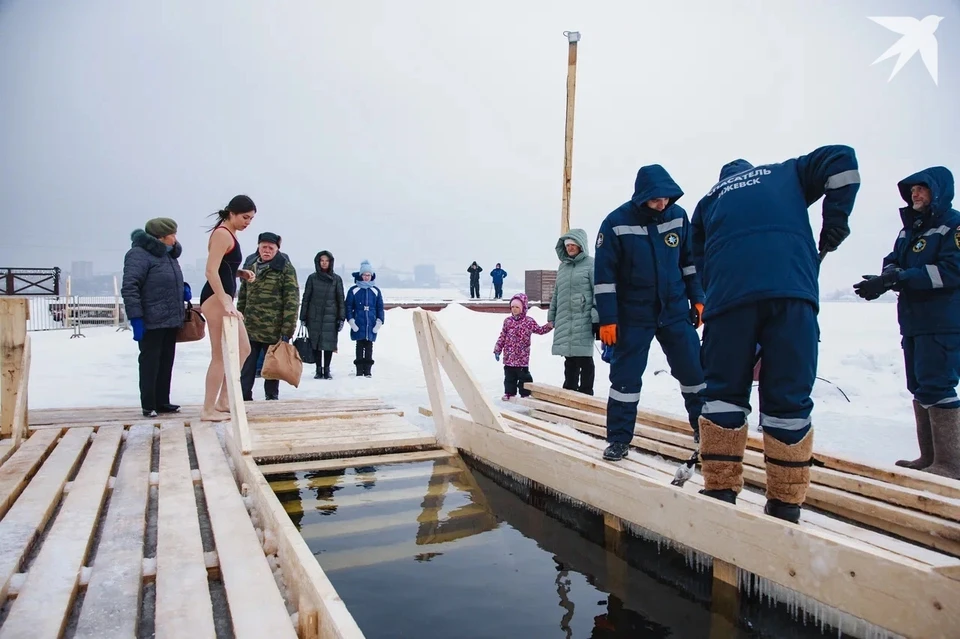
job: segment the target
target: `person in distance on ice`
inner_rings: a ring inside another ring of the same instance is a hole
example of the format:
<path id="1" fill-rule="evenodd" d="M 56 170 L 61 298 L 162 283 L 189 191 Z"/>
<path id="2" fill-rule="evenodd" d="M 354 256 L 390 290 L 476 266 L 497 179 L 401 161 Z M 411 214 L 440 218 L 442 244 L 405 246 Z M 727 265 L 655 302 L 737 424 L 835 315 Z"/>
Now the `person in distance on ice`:
<path id="1" fill-rule="evenodd" d="M 502 299 L 503 295 L 503 287 L 504 279 L 507 277 L 508 273 L 502 268 L 500 263 L 497 263 L 495 269 L 490 274 L 494 290 L 494 299 Z"/>
<path id="2" fill-rule="evenodd" d="M 700 456 L 705 487 L 700 493 L 734 504 L 743 485 L 742 463 L 747 437 L 746 418 L 751 411 L 750 398 L 757 345 L 763 350 L 759 386 L 766 473 L 766 514 L 797 523 L 808 486 L 813 444 L 811 393 L 817 370 L 820 255 L 836 250 L 849 233 L 848 222 L 860 184 L 857 158 L 852 147 L 837 145 L 821 147 L 806 155 L 779 163 L 755 167 L 745 160 L 736 160 L 722 167 L 718 182 L 699 202 L 692 218 L 694 254 L 697 268 L 702 275 L 706 298 L 702 355 L 706 383 L 700 427 Z M 823 222 L 817 247 L 809 220 L 808 207 L 823 197 Z"/>
<path id="3" fill-rule="evenodd" d="M 700 361 L 700 342 L 695 329 L 701 325 L 704 297 L 690 249 L 689 221 L 685 210 L 675 203 L 684 193 L 662 166 L 655 164 L 638 169 L 633 198 L 608 215 L 602 223 L 596 241 L 594 289 L 599 322 L 599 336 L 604 345 L 613 347 L 610 369 L 610 386 L 607 405 L 607 447 L 602 455 L 605 460 L 617 461 L 626 456 L 634 432 L 643 374 L 652 340 L 656 337 L 667 358 L 672 374 L 679 382 L 691 426 L 696 430 L 701 407 L 700 393 L 704 382 Z"/>
<path id="4" fill-rule="evenodd" d="M 896 465 L 960 479 L 960 403 L 956 391 L 960 375 L 960 213 L 951 208 L 954 194 L 954 179 L 948 168 L 937 166 L 913 174 L 898 183 L 899 193 L 907 205 L 899 210 L 903 225 L 891 253 L 884 258 L 881 275 L 867 275 L 853 287 L 859 296 L 872 301 L 891 289 L 899 292 L 898 313 L 908 390 L 912 393 L 920 457 L 914 460 L 898 460 Z"/>
<path id="5" fill-rule="evenodd" d="M 478 265 L 475 260 L 468 268 L 467 271 L 469 274 L 470 299 L 480 299 L 480 274 L 484 269 Z"/>
<path id="6" fill-rule="evenodd" d="M 243 315 L 251 346 L 250 354 L 242 365 L 241 378 L 241 388 L 244 401 L 253 401 L 253 388 L 259 359 L 269 347 L 281 340 L 290 342 L 296 330 L 300 293 L 295 268 L 286 254 L 279 252 L 281 237 L 271 231 L 259 234 L 257 252 L 247 257 L 243 267 L 254 272 L 256 276 L 254 282 L 241 282 L 237 300 L 237 309 Z M 279 400 L 279 379 L 264 380 L 265 400 Z"/>
<path id="7" fill-rule="evenodd" d="M 372 377 L 373 353 L 373 345 L 385 320 L 383 296 L 379 288 L 373 284 L 375 273 L 370 262 L 364 259 L 358 271 L 353 273 L 355 283 L 348 291 L 346 301 L 346 317 L 351 329 L 351 337 L 356 343 L 356 377 Z"/>

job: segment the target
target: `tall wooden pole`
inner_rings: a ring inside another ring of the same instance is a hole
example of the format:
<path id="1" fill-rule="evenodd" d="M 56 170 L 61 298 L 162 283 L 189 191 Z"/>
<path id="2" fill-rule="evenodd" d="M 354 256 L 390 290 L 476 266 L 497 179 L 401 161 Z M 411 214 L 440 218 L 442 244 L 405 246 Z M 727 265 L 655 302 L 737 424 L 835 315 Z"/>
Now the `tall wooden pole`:
<path id="1" fill-rule="evenodd" d="M 566 234 L 570 227 L 570 202 L 572 166 L 573 129 L 576 80 L 577 44 L 580 39 L 580 32 L 565 31 L 564 35 L 568 37 L 568 64 L 566 110 L 565 135 L 564 169 L 561 222 L 561 234 Z"/>

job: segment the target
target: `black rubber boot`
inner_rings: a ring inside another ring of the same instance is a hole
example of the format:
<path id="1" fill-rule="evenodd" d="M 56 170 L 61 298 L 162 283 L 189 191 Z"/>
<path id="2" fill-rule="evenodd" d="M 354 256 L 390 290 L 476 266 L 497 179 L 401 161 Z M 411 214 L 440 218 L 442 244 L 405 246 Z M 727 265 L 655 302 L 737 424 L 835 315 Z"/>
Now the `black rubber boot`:
<path id="1" fill-rule="evenodd" d="M 629 449 L 629 445 L 625 443 L 613 442 L 603 451 L 603 459 L 610 461 L 619 461 L 624 458 L 628 457 Z"/>
<path id="2" fill-rule="evenodd" d="M 794 523 L 799 523 L 801 507 L 797 504 L 792 504 L 781 501 L 777 499 L 768 499 L 764 509 L 765 514 Z"/>
<path id="3" fill-rule="evenodd" d="M 699 491 L 700 494 L 732 504 L 736 504 L 737 492 L 731 489 L 715 489 L 713 490 L 703 489 Z"/>

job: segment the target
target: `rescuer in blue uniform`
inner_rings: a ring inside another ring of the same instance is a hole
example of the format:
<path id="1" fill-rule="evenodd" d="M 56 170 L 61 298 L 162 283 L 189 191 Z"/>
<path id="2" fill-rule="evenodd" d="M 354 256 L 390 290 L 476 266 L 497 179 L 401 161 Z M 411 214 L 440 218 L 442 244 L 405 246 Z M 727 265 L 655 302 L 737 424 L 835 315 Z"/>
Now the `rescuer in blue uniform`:
<path id="1" fill-rule="evenodd" d="M 890 288 L 898 292 L 898 318 L 902 340 L 908 389 L 914 397 L 913 401 L 920 455 L 918 459 L 896 461 L 898 465 L 960 480 L 960 403 L 956 391 L 960 375 L 960 212 L 953 209 L 954 179 L 948 168 L 937 166 L 915 173 L 898 183 L 898 190 L 907 205 L 899 210 L 903 225 L 892 252 L 884 258 L 881 276 L 867 276 L 854 287 L 858 295 L 867 300 L 877 299 Z"/>
<path id="2" fill-rule="evenodd" d="M 767 487 L 765 513 L 796 523 L 808 486 L 813 447 L 811 391 L 816 377 L 818 349 L 819 272 L 820 256 L 835 250 L 849 234 L 848 221 L 860 184 L 857 158 L 852 147 L 838 145 L 821 147 L 804 156 L 780 163 L 755 167 L 741 158 L 722 167 L 719 182 L 699 201 L 691 222 L 695 262 L 705 290 L 704 335 L 702 355 L 706 385 L 700 422 L 700 455 L 706 495 L 733 503 L 743 486 L 742 463 L 747 437 L 746 426 L 757 344 L 763 351 L 759 385 Z M 822 224 L 818 247 L 810 225 L 808 207 L 823 197 Z"/>
<path id="3" fill-rule="evenodd" d="M 626 456 L 634 431 L 642 381 L 652 339 L 656 337 L 666 356 L 672 374 L 679 382 L 691 425 L 696 431 L 701 405 L 699 394 L 703 387 L 703 374 L 700 362 L 700 342 L 696 332 L 703 309 L 703 293 L 690 250 L 690 224 L 685 210 L 675 203 L 684 193 L 661 165 L 652 165 L 639 168 L 633 197 L 608 215 L 601 225 L 596 244 L 594 292 L 599 319 L 601 340 L 607 347 L 614 346 L 610 369 L 610 387 L 607 406 L 607 446 L 603 458 L 615 462 Z"/>

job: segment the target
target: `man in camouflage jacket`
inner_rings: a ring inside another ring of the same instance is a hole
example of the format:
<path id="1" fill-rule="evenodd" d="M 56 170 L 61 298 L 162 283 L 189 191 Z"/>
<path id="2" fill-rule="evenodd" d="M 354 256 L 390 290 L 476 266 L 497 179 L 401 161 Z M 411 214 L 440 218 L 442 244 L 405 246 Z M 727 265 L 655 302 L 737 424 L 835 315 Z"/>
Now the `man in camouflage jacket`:
<path id="1" fill-rule="evenodd" d="M 242 282 L 239 290 L 236 307 L 244 317 L 244 323 L 249 337 L 251 350 L 241 369 L 241 386 L 244 401 L 252 401 L 258 359 L 271 345 L 292 339 L 296 328 L 299 305 L 299 287 L 295 268 L 286 254 L 279 252 L 281 237 L 273 233 L 265 232 L 258 237 L 258 251 L 245 260 L 243 268 L 255 271 L 256 277 L 252 283 Z M 279 380 L 263 380 L 266 400 L 279 400 Z"/>

